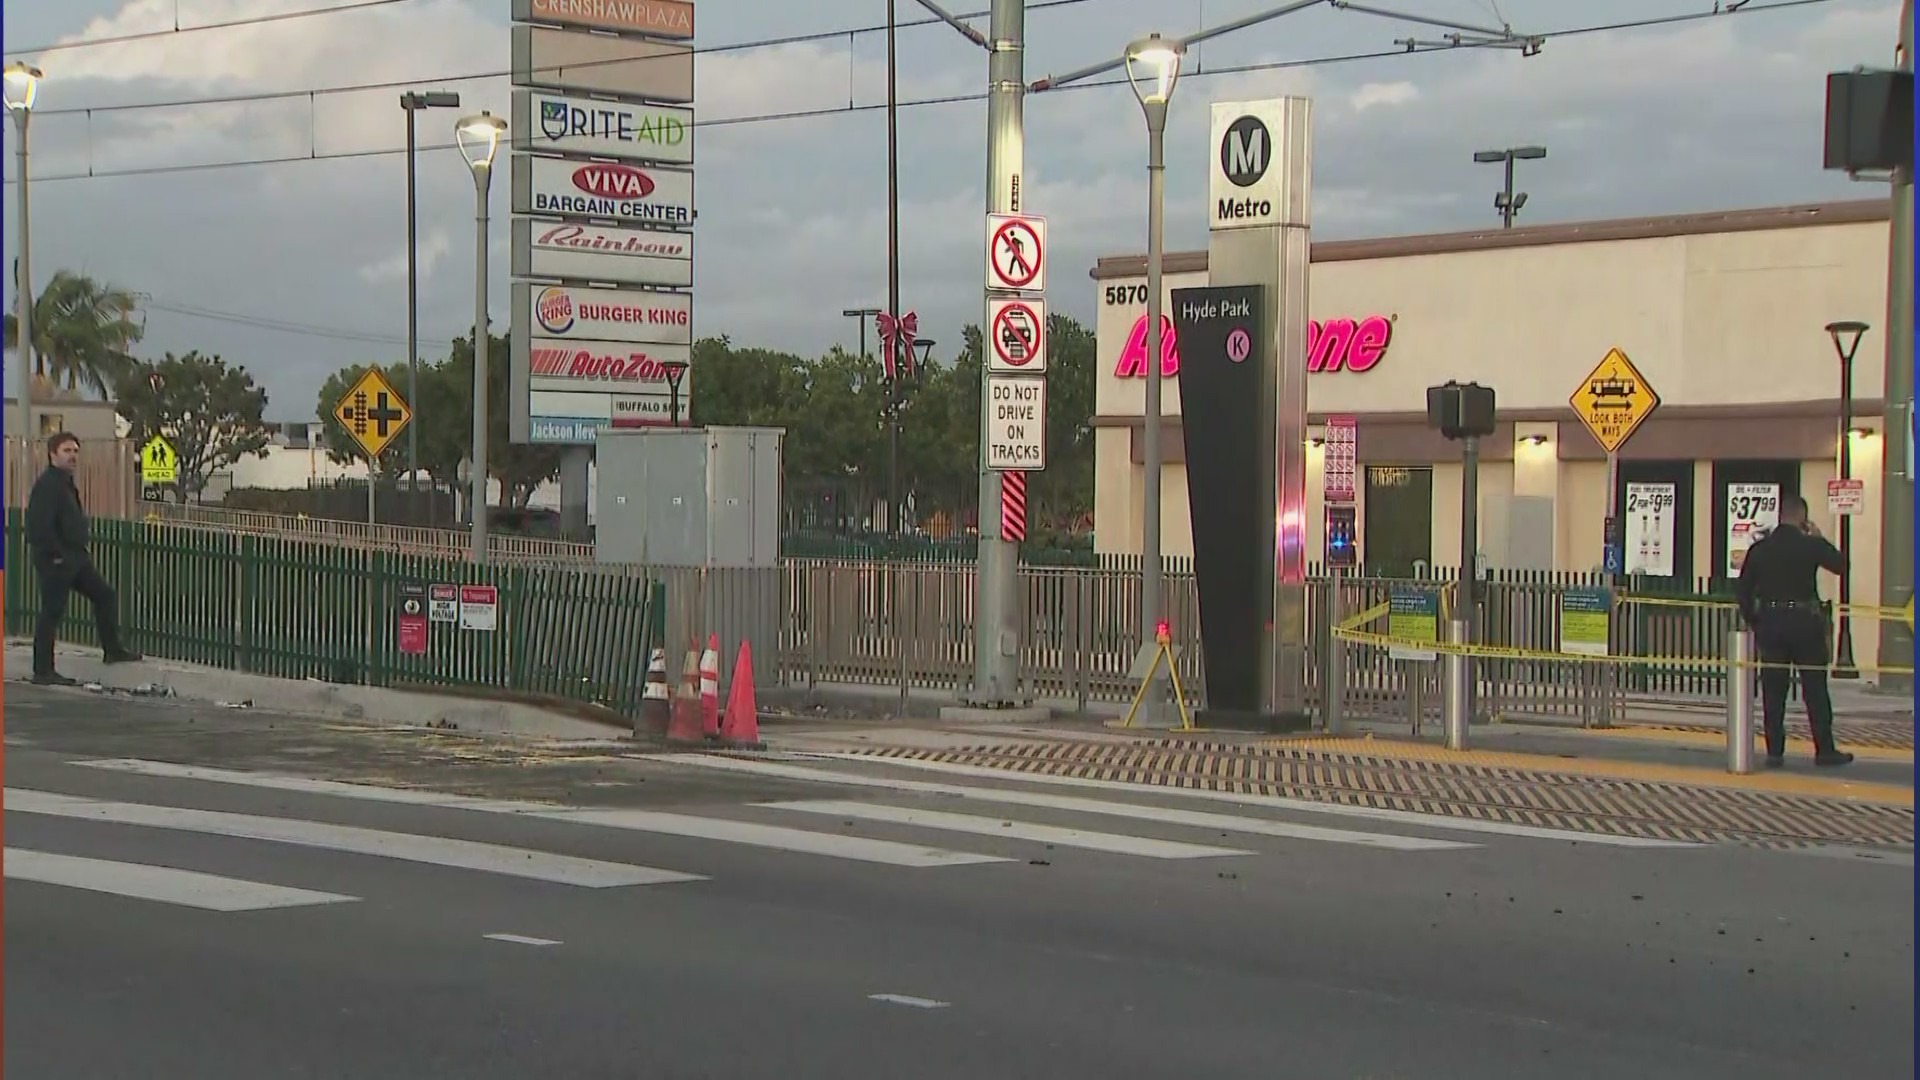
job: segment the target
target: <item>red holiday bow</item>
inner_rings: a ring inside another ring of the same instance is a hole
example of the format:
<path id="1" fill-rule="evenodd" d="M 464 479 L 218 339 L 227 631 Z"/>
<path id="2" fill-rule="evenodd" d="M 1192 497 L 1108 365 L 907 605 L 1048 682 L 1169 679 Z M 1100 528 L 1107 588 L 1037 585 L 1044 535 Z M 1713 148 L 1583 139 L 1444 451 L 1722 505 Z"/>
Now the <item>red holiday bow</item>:
<path id="1" fill-rule="evenodd" d="M 876 315 L 876 322 L 881 342 L 883 362 L 887 380 L 895 380 L 897 371 L 910 375 L 913 362 L 913 343 L 917 333 L 917 314 L 911 311 L 897 319 L 885 311 Z M 905 345 L 903 361 L 896 363 L 896 350 L 901 344 Z"/>

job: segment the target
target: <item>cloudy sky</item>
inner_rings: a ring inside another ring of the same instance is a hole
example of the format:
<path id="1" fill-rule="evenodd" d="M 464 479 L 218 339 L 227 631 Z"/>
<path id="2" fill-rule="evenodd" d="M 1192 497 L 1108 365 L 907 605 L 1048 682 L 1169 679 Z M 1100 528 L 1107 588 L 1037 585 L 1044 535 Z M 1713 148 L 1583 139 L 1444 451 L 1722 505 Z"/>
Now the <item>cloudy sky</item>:
<path id="1" fill-rule="evenodd" d="M 198 348 L 250 366 L 269 388 L 275 419 L 311 419 L 319 384 L 340 365 L 405 358 L 404 127 L 395 84 L 458 90 L 468 106 L 508 114 L 508 0 L 399 0 L 360 10 L 43 52 L 43 46 L 312 9 L 343 0 L 9 0 L 3 9 L 6 58 L 34 60 L 47 74 L 33 126 L 33 267 L 40 281 L 61 267 L 86 272 L 148 296 L 147 353 Z M 1545 222 L 1866 197 L 1883 192 L 1819 170 L 1823 72 L 1892 61 L 1898 0 L 1818 0 L 1754 14 L 1779 0 L 1752 0 L 1746 13 L 1636 29 L 1551 36 L 1539 57 L 1488 49 L 1389 56 L 1235 73 L 1228 69 L 1393 51 L 1395 39 L 1446 32 L 1327 5 L 1206 43 L 1177 94 L 1168 132 L 1168 246 L 1203 247 L 1207 102 L 1306 93 L 1316 100 L 1315 235 L 1332 239 L 1452 230 L 1490 224 L 1497 169 L 1470 163 L 1474 149 L 1540 141 L 1551 157 L 1525 165 L 1526 221 Z M 885 0 L 699 0 L 697 45 L 706 48 L 830 31 L 834 36 L 772 47 L 706 52 L 698 58 L 696 333 L 813 354 L 854 338 L 842 309 L 885 302 L 886 264 L 885 43 Z M 1052 307 L 1090 319 L 1095 293 L 1084 272 L 1096 257 L 1145 247 L 1145 130 L 1131 93 L 1116 84 L 1032 95 L 1027 100 L 1026 208 L 1050 218 Z M 980 314 L 985 104 L 968 100 L 904 106 L 899 116 L 903 300 L 944 352 Z M 422 355 L 435 358 L 472 320 L 472 182 L 450 142 L 452 114 L 427 113 L 419 162 Z M 1029 14 L 1027 79 L 1096 63 L 1144 32 L 1185 33 L 1274 6 L 1272 0 L 1077 0 Z M 1542 33 L 1714 10 L 1716 0 L 1380 0 L 1370 5 L 1438 19 Z M 937 23 L 899 33 L 901 100 L 976 97 L 985 82 L 985 53 Z M 493 183 L 492 314 L 497 328 L 507 321 L 507 182 Z M 14 132 L 6 129 L 5 256 L 17 254 Z M 287 96 L 220 104 L 169 103 L 266 93 Z M 925 17 L 912 0 L 898 0 L 902 20 Z M 758 115 L 811 111 L 821 115 L 754 122 Z"/>

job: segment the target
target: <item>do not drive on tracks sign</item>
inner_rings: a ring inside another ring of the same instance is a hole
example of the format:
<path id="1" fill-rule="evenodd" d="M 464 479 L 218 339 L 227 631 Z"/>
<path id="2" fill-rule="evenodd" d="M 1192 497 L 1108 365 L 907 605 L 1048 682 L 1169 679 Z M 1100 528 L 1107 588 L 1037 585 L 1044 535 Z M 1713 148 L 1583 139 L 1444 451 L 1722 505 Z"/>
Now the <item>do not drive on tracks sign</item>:
<path id="1" fill-rule="evenodd" d="M 990 318 L 990 332 L 989 371 L 996 373 L 1044 374 L 1047 366 L 1045 302 L 1035 299 L 994 299 L 989 302 Z"/>
<path id="2" fill-rule="evenodd" d="M 1013 214 L 989 214 L 987 229 L 988 244 L 986 286 L 989 290 L 1039 293 L 1045 291 L 1046 222 L 1044 218 Z"/>
<path id="3" fill-rule="evenodd" d="M 990 375 L 987 381 L 988 398 L 987 469 L 994 471 L 1036 472 L 1045 470 L 1046 450 L 1046 382 L 1042 379 Z"/>

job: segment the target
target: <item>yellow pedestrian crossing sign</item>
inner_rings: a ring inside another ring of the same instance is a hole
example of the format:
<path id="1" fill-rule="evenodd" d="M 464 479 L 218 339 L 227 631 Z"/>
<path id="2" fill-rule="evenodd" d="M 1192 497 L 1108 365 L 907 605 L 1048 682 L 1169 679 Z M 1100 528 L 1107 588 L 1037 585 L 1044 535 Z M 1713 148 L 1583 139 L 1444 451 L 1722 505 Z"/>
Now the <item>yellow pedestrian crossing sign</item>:
<path id="1" fill-rule="evenodd" d="M 178 457 L 174 447 L 163 435 L 155 434 L 143 447 L 140 454 L 142 482 L 146 484 L 175 484 L 178 479 Z"/>
<path id="2" fill-rule="evenodd" d="M 370 368 L 337 404 L 335 416 L 353 439 L 370 458 L 376 458 L 393 441 L 413 418 L 408 404 L 391 385 L 378 368 Z"/>

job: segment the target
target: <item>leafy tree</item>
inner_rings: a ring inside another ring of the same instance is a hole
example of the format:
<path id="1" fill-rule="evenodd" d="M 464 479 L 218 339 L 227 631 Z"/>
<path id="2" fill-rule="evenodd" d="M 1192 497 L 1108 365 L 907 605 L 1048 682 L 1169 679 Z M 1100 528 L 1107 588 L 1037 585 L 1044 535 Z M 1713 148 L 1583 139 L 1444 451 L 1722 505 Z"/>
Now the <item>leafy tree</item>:
<path id="1" fill-rule="evenodd" d="M 117 410 L 130 426 L 130 437 L 142 446 L 156 433 L 165 435 L 178 455 L 178 483 L 173 487 L 179 502 L 201 494 L 210 475 L 250 455 L 265 458 L 272 434 L 264 419 L 268 396 L 242 365 L 229 367 L 221 358 L 192 351 L 177 357 L 170 353 L 156 363 L 131 365 L 120 372 L 113 386 Z"/>
<path id="2" fill-rule="evenodd" d="M 510 338 L 489 334 L 488 366 L 488 473 L 501 487 L 502 506 L 523 509 L 536 487 L 558 478 L 564 447 L 543 445 L 516 445 L 510 439 Z M 452 341 L 448 357 L 436 366 L 435 383 L 430 398 L 423 382 L 423 394 L 435 414 L 422 431 L 421 450 L 423 463 L 427 460 L 430 430 L 435 468 L 450 468 L 445 479 L 457 480 L 458 462 L 470 456 L 473 418 L 473 337 L 471 333 Z"/>
<path id="3" fill-rule="evenodd" d="M 32 358 L 36 378 L 71 390 L 82 389 L 104 397 L 123 373 L 137 365 L 128 352 L 145 334 L 135 294 L 65 270 L 57 271 L 34 300 Z M 19 329 L 15 314 L 4 315 L 4 342 L 19 351 Z"/>

